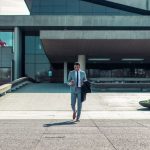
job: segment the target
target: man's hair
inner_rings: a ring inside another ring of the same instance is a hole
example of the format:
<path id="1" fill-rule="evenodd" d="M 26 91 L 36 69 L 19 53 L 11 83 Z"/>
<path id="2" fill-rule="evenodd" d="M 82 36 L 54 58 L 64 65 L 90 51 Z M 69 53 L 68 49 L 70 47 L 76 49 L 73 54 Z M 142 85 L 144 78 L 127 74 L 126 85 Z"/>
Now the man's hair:
<path id="1" fill-rule="evenodd" d="M 74 65 L 79 65 L 80 67 L 80 63 L 79 62 L 75 62 Z"/>

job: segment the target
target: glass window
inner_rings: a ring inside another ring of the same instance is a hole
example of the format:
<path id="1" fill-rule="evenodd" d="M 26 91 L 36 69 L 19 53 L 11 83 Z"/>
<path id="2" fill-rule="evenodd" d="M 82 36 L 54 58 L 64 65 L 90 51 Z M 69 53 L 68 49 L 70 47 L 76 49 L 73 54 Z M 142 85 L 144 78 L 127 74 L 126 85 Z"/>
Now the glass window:
<path id="1" fill-rule="evenodd" d="M 25 50 L 26 54 L 31 54 L 35 53 L 35 40 L 34 36 L 26 36 L 25 39 L 25 44 L 26 42 L 25 46 Z"/>
<path id="2" fill-rule="evenodd" d="M 45 12 L 46 13 L 50 13 L 54 12 L 54 7 L 50 5 L 46 6 L 41 6 L 40 8 L 40 13 L 41 11 L 40 15 L 41 14 Z"/>
<path id="3" fill-rule="evenodd" d="M 6 46 L 13 46 L 13 32 L 0 32 L 0 40 L 6 43 Z"/>
<path id="4" fill-rule="evenodd" d="M 37 12 L 37 14 L 40 10 L 41 11 L 39 7 L 40 6 L 33 6 L 32 8 L 32 12 Z"/>
<path id="5" fill-rule="evenodd" d="M 11 68 L 0 68 L 0 85 L 7 83 L 11 81 Z"/>
<path id="6" fill-rule="evenodd" d="M 54 5 L 54 9 L 53 7 L 54 10 L 52 11 L 57 12 L 66 12 L 66 5 Z"/>
<path id="7" fill-rule="evenodd" d="M 84 2 L 80 2 L 80 7 L 79 5 L 80 9 L 80 12 L 91 12 L 91 14 L 93 9 L 92 5 L 91 5 L 88 3 Z"/>
<path id="8" fill-rule="evenodd" d="M 50 67 L 49 61 L 46 55 L 45 54 L 41 41 L 39 37 L 40 36 L 25 36 L 25 72 L 26 76 L 30 77 L 34 79 L 39 82 L 45 81 L 48 80 L 48 71 Z"/>
<path id="9" fill-rule="evenodd" d="M 40 4 L 40 0 L 34 0 L 32 4 L 34 6 L 39 6 Z"/>
<path id="10" fill-rule="evenodd" d="M 66 4 L 66 0 L 53 0 L 53 5 L 62 5 Z"/>
<path id="11" fill-rule="evenodd" d="M 25 76 L 35 79 L 35 65 L 33 64 L 25 64 Z"/>
<path id="12" fill-rule="evenodd" d="M 41 55 L 36 55 L 36 63 L 42 63 L 40 64 L 45 63 L 49 63 L 49 62 L 46 55 L 44 54 L 45 55 L 39 54 Z"/>
<path id="13" fill-rule="evenodd" d="M 35 63 L 35 55 L 33 54 L 26 54 L 25 57 L 25 63 Z"/>
<path id="14" fill-rule="evenodd" d="M 79 7 L 76 5 L 71 4 L 71 6 L 70 4 L 67 8 L 67 12 L 70 13 L 78 12 L 79 14 Z"/>
<path id="15" fill-rule="evenodd" d="M 81 14 L 88 15 L 101 15 L 105 14 L 106 15 L 122 15 L 135 14 L 133 13 L 132 13 L 109 7 L 96 4 L 88 2 L 77 0 L 42 0 L 37 0 L 33 1 L 32 13 L 30 14 L 43 14 L 47 15 L 51 14 L 56 15 L 73 15 L 71 14 L 78 15 L 83 15 Z"/>

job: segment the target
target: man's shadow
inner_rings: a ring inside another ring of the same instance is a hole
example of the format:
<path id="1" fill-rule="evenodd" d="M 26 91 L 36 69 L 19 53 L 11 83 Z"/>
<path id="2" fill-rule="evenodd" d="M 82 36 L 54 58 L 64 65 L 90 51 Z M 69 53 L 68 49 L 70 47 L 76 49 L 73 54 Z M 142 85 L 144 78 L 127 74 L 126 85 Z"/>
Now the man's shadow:
<path id="1" fill-rule="evenodd" d="M 58 126 L 68 125 L 72 125 L 77 123 L 76 122 L 72 120 L 70 120 L 68 121 L 58 122 L 45 124 L 42 126 L 45 127 Z"/>

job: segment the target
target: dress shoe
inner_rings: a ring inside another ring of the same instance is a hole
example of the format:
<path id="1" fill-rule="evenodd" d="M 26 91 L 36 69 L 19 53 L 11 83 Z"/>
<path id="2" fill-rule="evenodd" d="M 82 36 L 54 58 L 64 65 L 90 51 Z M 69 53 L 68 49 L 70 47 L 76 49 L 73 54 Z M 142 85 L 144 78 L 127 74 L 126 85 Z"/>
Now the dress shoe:
<path id="1" fill-rule="evenodd" d="M 80 122 L 79 118 L 76 118 L 76 122 Z"/>
<path id="2" fill-rule="evenodd" d="M 73 112 L 73 121 L 76 117 L 76 112 Z"/>

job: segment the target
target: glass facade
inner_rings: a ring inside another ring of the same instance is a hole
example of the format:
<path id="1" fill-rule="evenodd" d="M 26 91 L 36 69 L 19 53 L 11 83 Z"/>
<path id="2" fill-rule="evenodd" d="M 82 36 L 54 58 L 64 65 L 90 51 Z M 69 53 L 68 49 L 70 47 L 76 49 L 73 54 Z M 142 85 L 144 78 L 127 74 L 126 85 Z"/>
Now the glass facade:
<path id="1" fill-rule="evenodd" d="M 11 68 L 0 68 L 0 85 L 7 83 L 11 81 Z"/>
<path id="2" fill-rule="evenodd" d="M 6 43 L 6 46 L 13 46 L 13 32 L 0 32 L 0 40 L 1 40 Z"/>
<path id="3" fill-rule="evenodd" d="M 11 82 L 12 78 L 12 67 L 13 51 L 13 32 L 5 32 L 1 31 L 0 34 L 0 40 L 6 43 L 6 45 L 4 47 L 0 46 L 0 85 L 3 84 L 10 82 Z"/>
<path id="4" fill-rule="evenodd" d="M 100 64 L 87 64 L 87 74 L 89 78 L 150 78 L 150 64 L 133 64 L 135 63 L 131 64 L 125 63 L 127 64 L 122 64 L 116 63 L 118 64 L 108 63 L 102 64 L 98 63 Z"/>
<path id="5" fill-rule="evenodd" d="M 0 47 L 0 84 L 7 83 L 11 81 L 11 77 L 12 63 L 12 47 Z"/>
<path id="6" fill-rule="evenodd" d="M 79 0 L 44 0 L 33 0 L 32 2 L 31 15 L 127 15 L 131 14 L 130 15 L 134 14 L 134 15 L 136 14 L 132 13 L 113 8 L 87 2 Z"/>
<path id="7" fill-rule="evenodd" d="M 41 42 L 39 38 L 39 36 L 25 36 L 25 76 L 27 76 L 39 82 L 49 81 L 48 71 L 50 70 L 50 64 L 48 59 L 44 52 L 44 50 L 42 46 Z"/>

